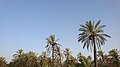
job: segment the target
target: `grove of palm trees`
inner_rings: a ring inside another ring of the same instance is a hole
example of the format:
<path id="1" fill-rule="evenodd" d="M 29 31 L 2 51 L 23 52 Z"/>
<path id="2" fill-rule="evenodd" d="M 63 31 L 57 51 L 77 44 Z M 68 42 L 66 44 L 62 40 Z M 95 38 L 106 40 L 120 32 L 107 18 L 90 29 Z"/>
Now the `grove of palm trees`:
<path id="1" fill-rule="evenodd" d="M 59 39 L 56 38 L 54 34 L 49 35 L 51 36 L 46 36 L 46 45 L 45 45 L 42 47 L 46 49 L 46 51 L 43 51 L 40 55 L 37 53 L 32 51 L 26 52 L 24 52 L 24 49 L 20 49 L 16 50 L 16 52 L 13 56 L 12 60 L 10 62 L 6 61 L 5 57 L 0 56 L 0 67 L 120 67 L 120 54 L 118 49 L 110 49 L 109 52 L 104 52 L 106 51 L 102 50 L 102 45 L 106 45 L 106 43 L 104 43 L 108 40 L 105 38 L 111 38 L 110 36 L 104 33 L 104 29 L 105 25 L 101 25 L 101 20 L 100 20 L 96 22 L 88 21 L 86 21 L 85 24 L 80 24 L 78 38 L 76 38 L 76 41 L 78 41 L 78 43 L 82 43 L 79 45 L 82 45 L 84 51 L 84 48 L 88 50 L 94 54 L 93 58 L 90 56 L 82 55 L 84 54 L 79 51 L 76 58 L 72 53 L 72 50 L 69 48 L 61 49 L 62 44 L 59 43 Z M 62 40 L 61 38 L 60 40 Z"/>

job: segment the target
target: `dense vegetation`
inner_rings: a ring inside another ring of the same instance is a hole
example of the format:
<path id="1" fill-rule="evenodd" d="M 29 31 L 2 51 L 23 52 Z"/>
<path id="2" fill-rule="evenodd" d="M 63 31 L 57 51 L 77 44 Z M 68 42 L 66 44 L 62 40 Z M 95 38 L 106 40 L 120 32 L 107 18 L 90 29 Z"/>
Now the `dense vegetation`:
<path id="1" fill-rule="evenodd" d="M 92 56 L 87 56 L 87 57 L 80 52 L 77 55 L 77 57 L 74 57 L 71 52 L 70 49 L 66 48 L 65 50 L 59 53 L 58 51 L 56 54 L 54 60 L 54 66 L 53 65 L 51 56 L 46 52 L 42 52 L 41 55 L 38 56 L 35 52 L 30 51 L 26 53 L 23 53 L 25 52 L 21 49 L 18 50 L 16 54 L 13 55 L 13 57 L 12 61 L 8 64 L 7 63 L 5 59 L 6 58 L 0 57 L 0 67 L 93 67 L 94 66 L 94 62 L 91 57 Z M 101 50 L 99 51 L 97 51 L 97 67 L 120 67 L 120 55 L 118 50 L 117 49 L 113 49 L 109 51 L 108 54 L 105 54 L 105 52 Z"/>
<path id="2" fill-rule="evenodd" d="M 87 56 L 87 57 L 80 52 L 77 55 L 77 57 L 74 57 L 72 54 L 70 49 L 68 48 L 61 50 L 61 44 L 58 43 L 59 39 L 57 39 L 56 40 L 55 35 L 50 35 L 50 37 L 46 38 L 46 46 L 45 44 L 46 51 L 43 52 L 39 55 L 36 53 L 32 51 L 30 51 L 26 53 L 22 50 L 24 49 L 17 49 L 19 50 L 15 52 L 17 53 L 13 55 L 13 58 L 10 63 L 7 63 L 7 62 L 4 57 L 0 57 L 0 67 L 120 67 L 120 55 L 118 50 L 116 49 L 112 49 L 107 53 L 109 54 L 105 54 L 105 52 L 101 50 L 101 45 L 105 44 L 106 38 L 104 37 L 110 37 L 109 35 L 105 34 L 103 34 L 104 32 L 102 28 L 106 26 L 104 25 L 100 25 L 100 21 L 98 21 L 95 25 L 94 22 L 88 21 L 87 21 L 85 25 L 80 25 L 80 29 L 78 30 L 81 32 L 78 36 L 78 42 L 84 43 L 83 44 L 83 48 L 86 47 L 87 47 L 88 51 L 89 49 L 94 52 L 94 59 L 93 61 L 91 56 Z M 98 48 L 99 50 L 96 49 Z"/>

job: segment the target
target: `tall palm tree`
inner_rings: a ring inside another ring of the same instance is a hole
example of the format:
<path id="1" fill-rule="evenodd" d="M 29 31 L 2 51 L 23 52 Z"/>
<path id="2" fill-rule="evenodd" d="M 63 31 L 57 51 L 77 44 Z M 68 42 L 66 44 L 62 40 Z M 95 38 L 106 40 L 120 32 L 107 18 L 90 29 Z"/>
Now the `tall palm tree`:
<path id="1" fill-rule="evenodd" d="M 55 35 L 51 35 L 50 37 L 46 38 L 47 42 L 46 41 L 47 45 L 46 44 L 47 51 L 51 52 L 52 51 L 52 62 L 53 64 L 52 65 L 54 66 L 54 61 L 55 51 L 57 50 L 57 46 L 61 44 L 57 43 L 57 42 L 59 39 L 56 40 L 55 37 Z M 51 49 L 52 49 L 52 50 L 51 50 Z"/>
<path id="2" fill-rule="evenodd" d="M 79 30 L 80 31 L 82 32 L 78 35 L 78 42 L 84 43 L 83 47 L 84 49 L 86 45 L 87 49 L 90 49 L 88 48 L 92 49 L 93 47 L 94 55 L 94 63 L 95 63 L 94 67 L 96 67 L 96 48 L 100 49 L 101 47 L 101 45 L 105 44 L 105 41 L 107 41 L 105 37 L 111 37 L 109 35 L 105 34 L 103 34 L 104 32 L 102 28 L 106 26 L 104 25 L 100 25 L 100 21 L 101 23 L 100 19 L 95 25 L 94 22 L 88 21 L 84 24 L 86 25 L 79 25 L 81 26 Z"/>

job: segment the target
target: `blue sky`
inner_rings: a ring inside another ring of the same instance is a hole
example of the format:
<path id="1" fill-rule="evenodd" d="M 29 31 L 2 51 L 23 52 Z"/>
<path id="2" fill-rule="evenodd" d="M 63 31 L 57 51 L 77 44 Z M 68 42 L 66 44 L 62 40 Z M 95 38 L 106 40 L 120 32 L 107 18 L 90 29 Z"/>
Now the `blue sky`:
<path id="1" fill-rule="evenodd" d="M 119 41 L 120 35 L 120 29 L 119 31 L 120 25 L 119 18 L 120 20 L 120 1 L 118 0 L 90 0 L 75 0 L 77 1 L 69 0 L 35 0 L 37 1 L 29 0 L 0 0 L 0 56 L 4 56 L 9 62 L 11 60 L 12 56 L 18 49 L 23 49 L 25 53 L 26 52 L 30 51 L 34 51 L 39 54 L 43 51 L 45 51 L 45 47 L 44 49 L 46 43 L 45 38 L 49 37 L 51 34 L 55 34 L 56 36 L 56 38 L 60 39 L 59 43 L 63 46 L 60 47 L 63 49 L 68 48 L 72 51 L 72 55 L 76 56 L 77 53 L 80 52 L 85 55 L 89 55 L 93 56 L 90 51 L 87 51 L 87 49 L 83 49 L 82 47 L 83 45 L 82 44 L 77 42 L 77 39 L 79 31 L 78 32 L 79 26 L 80 24 L 84 24 L 87 21 L 91 20 L 96 22 L 100 19 L 102 23 L 100 24 L 104 24 L 107 26 L 103 29 L 106 31 L 104 32 L 108 34 L 113 38 L 108 39 L 107 37 L 108 40 L 105 45 L 102 46 L 103 51 L 107 51 L 106 52 L 114 48 L 116 48 L 120 50 L 120 39 Z"/>

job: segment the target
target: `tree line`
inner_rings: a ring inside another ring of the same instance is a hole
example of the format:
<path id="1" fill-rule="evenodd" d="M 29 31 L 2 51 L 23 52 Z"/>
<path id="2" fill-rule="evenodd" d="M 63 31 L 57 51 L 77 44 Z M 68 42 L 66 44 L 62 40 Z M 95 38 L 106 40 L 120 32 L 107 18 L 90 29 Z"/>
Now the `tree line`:
<path id="1" fill-rule="evenodd" d="M 12 61 L 8 64 L 4 57 L 0 57 L 0 67 L 90 67 L 94 67 L 94 59 L 93 61 L 91 56 L 87 56 L 87 57 L 80 52 L 77 55 L 77 57 L 74 57 L 71 52 L 69 48 L 66 48 L 65 50 L 57 54 L 54 59 L 54 66 L 53 65 L 51 56 L 45 51 L 46 52 L 42 52 L 38 57 L 38 54 L 34 52 L 30 51 L 26 53 L 23 53 L 25 52 L 21 49 L 17 49 L 19 50 L 15 52 L 17 53 L 13 55 L 13 57 Z M 113 49 L 109 51 L 108 54 L 105 54 L 105 52 L 101 50 L 99 51 L 97 51 L 97 67 L 119 67 L 120 65 L 120 55 L 118 50 L 117 49 Z"/>
<path id="2" fill-rule="evenodd" d="M 7 63 L 4 57 L 0 57 L 0 67 L 120 67 L 120 58 L 119 51 L 117 49 L 113 49 L 108 52 L 108 54 L 105 54 L 105 52 L 101 50 L 101 46 L 104 45 L 107 40 L 105 37 L 110 37 L 109 35 L 105 34 L 104 33 L 103 27 L 105 27 L 105 25 L 100 25 L 101 20 L 100 20 L 95 24 L 94 22 L 90 21 L 85 21 L 87 22 L 83 25 L 80 25 L 79 31 L 81 32 L 78 35 L 78 42 L 84 43 L 83 44 L 83 48 L 85 48 L 85 47 L 89 50 L 93 51 L 94 53 L 94 59 L 92 60 L 91 56 L 84 56 L 80 51 L 77 56 L 78 57 L 74 57 L 71 52 L 69 48 L 67 48 L 63 50 L 61 50 L 61 44 L 58 43 L 59 39 L 56 39 L 55 35 L 53 34 L 46 38 L 46 47 L 45 45 L 46 51 L 42 52 L 38 57 L 38 54 L 32 51 L 30 51 L 26 53 L 24 53 L 23 49 L 17 49 L 19 50 L 15 52 L 17 53 L 13 55 L 13 58 L 11 62 L 9 63 Z"/>

